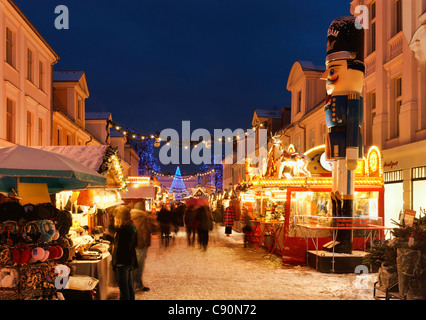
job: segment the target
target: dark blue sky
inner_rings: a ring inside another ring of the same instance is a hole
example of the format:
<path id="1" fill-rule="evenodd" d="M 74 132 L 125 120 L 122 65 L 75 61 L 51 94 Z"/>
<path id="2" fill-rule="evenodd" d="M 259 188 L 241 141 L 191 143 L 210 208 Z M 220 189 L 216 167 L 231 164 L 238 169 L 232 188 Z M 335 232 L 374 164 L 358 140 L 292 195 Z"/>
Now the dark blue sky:
<path id="1" fill-rule="evenodd" d="M 85 69 L 91 95 L 87 102 L 86 111 L 112 111 L 114 121 L 134 129 L 137 133 L 150 133 L 167 128 L 176 128 L 180 132 L 181 120 L 191 120 L 191 128 L 223 129 L 250 128 L 254 108 L 290 107 L 290 96 L 285 87 L 290 69 L 296 60 L 309 60 L 320 65 L 324 63 L 326 48 L 326 33 L 332 19 L 349 14 L 350 0 L 301 0 L 297 1 L 271 0 L 105 0 L 41 0 L 14 0 L 61 58 L 55 69 L 60 70 Z M 54 25 L 56 16 L 54 10 L 57 5 L 67 5 L 70 16 L 70 30 L 57 30 Z"/>

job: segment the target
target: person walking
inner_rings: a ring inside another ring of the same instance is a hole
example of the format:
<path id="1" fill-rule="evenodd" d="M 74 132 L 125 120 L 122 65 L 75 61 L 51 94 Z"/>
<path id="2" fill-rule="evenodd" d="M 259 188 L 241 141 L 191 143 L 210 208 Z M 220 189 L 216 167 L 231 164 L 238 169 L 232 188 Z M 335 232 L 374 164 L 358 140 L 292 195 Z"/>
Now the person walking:
<path id="1" fill-rule="evenodd" d="M 133 285 L 133 270 L 138 267 L 135 248 L 136 248 L 138 241 L 136 228 L 133 221 L 131 219 L 130 208 L 125 205 L 121 205 L 114 209 L 114 219 L 115 225 L 118 229 L 115 234 L 113 246 L 112 264 L 115 271 L 120 292 L 120 300 L 135 300 L 135 293 Z"/>
<path id="2" fill-rule="evenodd" d="M 192 205 L 188 205 L 190 206 L 187 206 L 185 211 L 184 220 L 186 230 L 187 240 L 188 245 L 193 246 L 195 242 L 196 231 L 197 227 L 196 214 L 197 214 L 196 207 Z"/>
<path id="3" fill-rule="evenodd" d="M 166 205 L 163 205 L 157 216 L 157 221 L 158 221 L 160 225 L 161 239 L 161 243 L 168 247 L 169 243 L 171 227 L 171 215 L 170 206 Z"/>
<path id="4" fill-rule="evenodd" d="M 212 215 L 209 208 L 208 209 L 208 205 L 202 205 L 197 208 L 196 220 L 198 221 L 198 227 L 197 231 L 198 235 L 198 241 L 202 250 L 206 251 L 207 249 L 209 237 L 209 233 L 213 228 L 213 220 Z"/>
<path id="5" fill-rule="evenodd" d="M 151 245 L 151 236 L 154 231 L 155 233 L 155 226 L 152 220 L 151 213 L 146 211 L 145 212 L 145 207 L 144 202 L 138 202 L 130 212 L 131 214 L 131 218 L 134 222 L 137 231 L 138 241 L 136 249 L 136 255 L 138 264 L 138 268 L 135 269 L 133 273 L 133 280 L 136 291 L 148 291 L 151 289 L 143 285 L 143 273 L 148 249 Z"/>
<path id="6" fill-rule="evenodd" d="M 245 207 L 243 207 L 242 211 L 243 221 L 244 225 L 242 229 L 244 233 L 244 247 L 247 247 L 248 243 L 249 244 L 251 233 L 252 235 L 252 223 L 251 221 L 255 219 L 255 216 Z"/>

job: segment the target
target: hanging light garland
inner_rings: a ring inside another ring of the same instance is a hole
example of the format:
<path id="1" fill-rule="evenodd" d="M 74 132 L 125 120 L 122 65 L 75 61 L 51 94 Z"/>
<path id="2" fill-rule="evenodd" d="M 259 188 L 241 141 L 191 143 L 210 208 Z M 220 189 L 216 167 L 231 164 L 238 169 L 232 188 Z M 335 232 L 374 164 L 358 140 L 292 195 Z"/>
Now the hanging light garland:
<path id="1" fill-rule="evenodd" d="M 185 181 L 193 179 L 200 177 L 203 177 L 211 174 L 215 172 L 215 169 L 211 169 L 211 170 L 201 173 L 195 173 L 191 175 L 188 175 L 182 176 L 178 179 L 181 179 Z M 148 169 L 153 175 L 163 177 L 173 177 L 176 175 L 172 174 L 164 174 L 151 169 Z"/>
<path id="2" fill-rule="evenodd" d="M 170 144 L 177 146 L 186 148 L 191 147 L 195 147 L 201 143 L 205 143 L 208 148 L 212 141 L 223 142 L 234 142 L 242 140 L 255 133 L 260 128 L 267 127 L 265 122 L 252 127 L 252 132 L 245 131 L 244 134 L 237 135 L 231 140 L 229 136 L 226 140 L 222 137 L 211 137 L 210 141 L 205 141 L 202 137 L 197 141 L 180 140 L 178 141 L 174 140 L 169 137 L 165 138 L 160 136 L 159 132 L 148 134 L 142 134 L 136 133 L 132 130 L 124 128 L 111 120 L 107 120 L 107 133 L 109 127 L 112 126 L 116 130 L 122 134 L 129 139 L 137 141 L 141 141 L 154 140 L 154 146 L 159 147 L 162 141 L 169 145 Z"/>

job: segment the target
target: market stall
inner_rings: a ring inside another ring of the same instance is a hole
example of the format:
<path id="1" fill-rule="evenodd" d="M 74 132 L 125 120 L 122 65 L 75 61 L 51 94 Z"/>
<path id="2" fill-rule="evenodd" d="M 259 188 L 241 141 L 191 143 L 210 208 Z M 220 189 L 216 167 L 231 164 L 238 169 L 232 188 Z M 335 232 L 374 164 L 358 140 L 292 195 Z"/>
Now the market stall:
<path id="1" fill-rule="evenodd" d="M 68 236 L 72 221 L 71 215 L 68 211 L 60 210 L 53 205 L 51 199 L 53 195 L 63 190 L 81 189 L 91 187 L 101 187 L 106 185 L 105 177 L 73 160 L 60 155 L 38 149 L 16 145 L 0 149 L 0 231 L 1 238 L 0 247 L 0 299 L 12 300 L 35 299 L 51 300 L 64 299 L 62 292 L 66 287 L 69 280 L 72 276 L 70 263 L 74 254 L 74 247 Z"/>
<path id="2" fill-rule="evenodd" d="M 332 202 L 331 195 L 333 181 L 331 176 L 330 165 L 324 159 L 324 146 L 320 146 L 307 151 L 303 156 L 303 161 L 297 161 L 294 156 L 279 162 L 275 162 L 275 170 L 268 170 L 270 176 L 252 177 L 250 189 L 240 194 L 242 205 L 252 209 L 258 218 L 254 222 L 257 227 L 253 236 L 254 241 L 263 241 L 262 245 L 269 249 L 274 248 L 275 252 L 281 255 L 284 263 L 306 263 L 306 251 L 315 249 L 315 244 L 312 240 L 307 244 L 305 234 L 297 226 L 297 217 L 301 216 L 308 217 L 305 222 L 319 226 L 330 226 L 330 222 Z M 384 218 L 384 194 L 380 152 L 377 148 L 373 147 L 369 151 L 366 158 L 359 162 L 356 172 L 355 185 L 356 199 L 355 203 L 356 215 L 360 217 Z M 318 246 L 320 247 L 333 240 L 332 231 L 322 228 L 318 233 Z M 363 232 L 354 232 L 354 249 L 361 250 L 365 248 Z M 273 224 L 274 228 L 261 227 L 264 222 Z M 271 241 L 265 241 L 266 238 L 272 240 L 279 244 L 271 247 Z M 267 230 L 269 237 L 259 234 Z M 294 155 L 294 150 L 288 150 L 288 153 Z M 302 165 L 305 170 L 301 170 Z"/>
<path id="3" fill-rule="evenodd" d="M 157 194 L 160 188 L 150 177 L 140 176 L 130 176 L 127 180 L 128 186 L 126 189 L 121 191 L 120 194 L 122 200 L 132 208 L 136 202 L 143 202 L 145 210 L 150 211 L 152 210 Z"/>
<path id="4" fill-rule="evenodd" d="M 110 251 L 114 233 L 109 230 L 114 220 L 113 211 L 116 206 L 126 203 L 126 199 L 122 199 L 122 195 L 127 195 L 132 192 L 135 185 L 130 183 L 124 175 L 117 149 L 107 145 L 91 145 L 87 146 L 55 146 L 37 147 L 40 149 L 69 157 L 89 168 L 101 174 L 106 180 L 106 184 L 101 188 L 88 188 L 77 190 L 68 190 L 56 194 L 56 208 L 70 212 L 72 216 L 72 224 L 69 235 L 75 249 L 75 256 L 71 263 L 76 275 L 87 276 L 98 280 L 96 299 L 106 300 L 109 284 L 115 285 L 110 267 L 112 258 Z"/>

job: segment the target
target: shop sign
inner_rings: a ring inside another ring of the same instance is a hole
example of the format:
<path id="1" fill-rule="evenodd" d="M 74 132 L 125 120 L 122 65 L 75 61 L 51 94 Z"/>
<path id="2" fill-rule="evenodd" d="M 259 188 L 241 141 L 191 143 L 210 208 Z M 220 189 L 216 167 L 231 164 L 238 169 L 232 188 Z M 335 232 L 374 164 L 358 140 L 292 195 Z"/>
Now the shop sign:
<path id="1" fill-rule="evenodd" d="M 394 162 L 392 161 L 388 161 L 390 162 L 385 162 L 384 164 L 384 168 L 388 168 L 388 166 L 391 170 L 394 166 L 398 166 L 398 161 Z"/>

